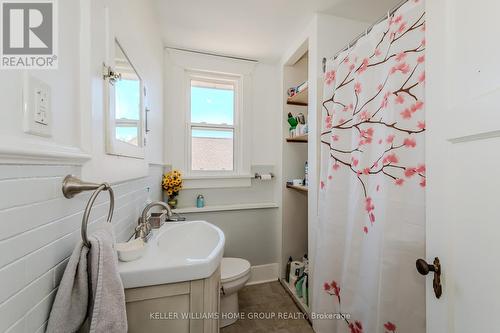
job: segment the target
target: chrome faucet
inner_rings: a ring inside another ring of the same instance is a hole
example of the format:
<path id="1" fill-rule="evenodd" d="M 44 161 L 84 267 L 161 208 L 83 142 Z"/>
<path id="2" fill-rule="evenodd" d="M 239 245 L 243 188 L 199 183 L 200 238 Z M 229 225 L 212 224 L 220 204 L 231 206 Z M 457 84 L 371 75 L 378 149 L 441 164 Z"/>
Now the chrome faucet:
<path id="1" fill-rule="evenodd" d="M 151 208 L 158 206 L 162 207 L 166 210 L 167 218 L 168 219 L 173 216 L 170 206 L 166 203 L 159 201 L 153 202 L 147 205 L 143 210 L 141 216 L 138 221 L 138 225 L 135 230 L 135 238 L 142 238 L 146 242 L 150 239 L 151 233 L 152 228 L 149 222 L 149 218 L 147 214 Z"/>

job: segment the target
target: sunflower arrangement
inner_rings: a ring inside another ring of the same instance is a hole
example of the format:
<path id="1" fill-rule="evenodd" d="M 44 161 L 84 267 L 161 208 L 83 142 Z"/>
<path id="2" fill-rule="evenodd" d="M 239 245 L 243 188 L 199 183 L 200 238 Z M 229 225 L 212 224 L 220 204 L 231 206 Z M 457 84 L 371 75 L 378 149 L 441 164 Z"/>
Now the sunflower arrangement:
<path id="1" fill-rule="evenodd" d="M 182 188 L 183 188 L 182 183 L 183 181 L 181 172 L 177 170 L 173 170 L 163 175 L 162 184 L 162 186 L 169 198 L 170 199 L 174 199 L 179 193 Z"/>

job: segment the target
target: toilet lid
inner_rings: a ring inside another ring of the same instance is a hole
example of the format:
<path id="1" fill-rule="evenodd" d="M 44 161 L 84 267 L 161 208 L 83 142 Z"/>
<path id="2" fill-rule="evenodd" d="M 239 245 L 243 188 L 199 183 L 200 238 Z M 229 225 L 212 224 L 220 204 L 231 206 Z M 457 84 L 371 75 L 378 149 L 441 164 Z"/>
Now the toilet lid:
<path id="1" fill-rule="evenodd" d="M 250 270 L 250 264 L 247 260 L 239 258 L 223 258 L 221 265 L 221 281 L 229 281 L 237 279 L 247 274 Z"/>

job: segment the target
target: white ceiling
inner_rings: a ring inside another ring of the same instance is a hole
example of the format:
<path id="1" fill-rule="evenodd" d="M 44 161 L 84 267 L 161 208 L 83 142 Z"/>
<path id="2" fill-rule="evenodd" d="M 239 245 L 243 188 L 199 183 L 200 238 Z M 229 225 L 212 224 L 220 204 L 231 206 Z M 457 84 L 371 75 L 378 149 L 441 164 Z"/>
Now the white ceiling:
<path id="1" fill-rule="evenodd" d="M 162 33 L 165 45 L 175 47 L 259 60 L 266 62 L 274 62 L 280 59 L 283 54 L 294 40 L 294 36 L 298 34 L 312 18 L 314 13 L 321 12 L 368 22 L 375 21 L 401 0 L 153 0 L 161 22 Z"/>

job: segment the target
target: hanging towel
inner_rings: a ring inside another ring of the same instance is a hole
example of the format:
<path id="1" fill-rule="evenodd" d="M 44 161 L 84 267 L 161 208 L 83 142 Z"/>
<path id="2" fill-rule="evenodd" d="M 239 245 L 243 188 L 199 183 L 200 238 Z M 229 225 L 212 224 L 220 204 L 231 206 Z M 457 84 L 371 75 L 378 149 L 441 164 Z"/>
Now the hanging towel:
<path id="1" fill-rule="evenodd" d="M 66 268 L 57 293 L 50 315 L 47 328 L 48 333 L 88 332 L 93 333 L 127 333 L 127 319 L 126 315 L 124 289 L 117 268 L 117 259 L 114 247 L 114 240 L 111 223 L 107 223 L 104 227 L 93 234 L 89 239 L 91 246 L 90 250 L 80 242 L 73 251 Z"/>

